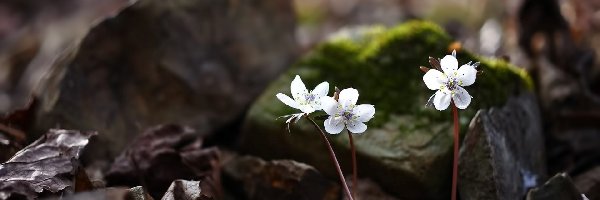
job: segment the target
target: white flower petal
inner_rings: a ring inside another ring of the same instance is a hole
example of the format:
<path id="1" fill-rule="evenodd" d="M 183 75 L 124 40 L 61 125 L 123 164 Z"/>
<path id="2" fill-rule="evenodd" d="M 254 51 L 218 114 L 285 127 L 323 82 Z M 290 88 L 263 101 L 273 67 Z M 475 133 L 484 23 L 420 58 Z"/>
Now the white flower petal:
<path id="1" fill-rule="evenodd" d="M 299 75 L 296 75 L 296 76 L 292 82 L 291 83 L 290 91 L 291 91 L 293 99 L 296 100 L 303 99 L 306 94 L 308 94 L 308 92 L 305 85 L 302 81 Z"/>
<path id="2" fill-rule="evenodd" d="M 435 69 L 431 69 L 423 76 L 423 80 L 428 88 L 432 90 L 436 90 L 441 88 L 439 87 L 443 85 L 448 81 L 447 76 L 446 76 L 441 72 Z"/>
<path id="3" fill-rule="evenodd" d="M 326 96 L 329 90 L 329 83 L 327 82 L 323 82 L 318 85 L 317 85 L 313 91 L 311 91 L 311 95 L 312 94 L 316 97 L 317 101 L 319 97 Z"/>
<path id="4" fill-rule="evenodd" d="M 293 108 L 299 109 L 299 104 L 288 96 L 284 94 L 280 93 L 276 94 L 276 97 L 285 104 Z"/>
<path id="5" fill-rule="evenodd" d="M 309 114 L 317 110 L 312 106 L 310 105 L 300 105 L 298 109 L 299 109 L 304 113 Z"/>
<path id="6" fill-rule="evenodd" d="M 449 75 L 455 71 L 453 70 L 457 70 L 458 68 L 458 63 L 457 59 L 453 56 L 449 55 L 446 55 L 445 57 L 441 59 L 440 64 L 445 74 Z"/>
<path id="7" fill-rule="evenodd" d="M 352 110 L 352 114 L 355 116 L 357 116 L 356 120 L 360 122 L 365 122 L 369 121 L 373 117 L 375 113 L 375 109 L 373 105 L 367 104 L 362 104 L 357 106 Z"/>
<path id="8" fill-rule="evenodd" d="M 472 98 L 469 94 L 464 88 L 457 86 L 457 88 L 454 95 L 452 97 L 453 100 L 455 105 L 460 109 L 464 109 L 467 108 L 471 101 L 471 97 Z"/>
<path id="9" fill-rule="evenodd" d="M 457 81 L 458 79 L 458 84 L 461 86 L 467 86 L 471 85 L 475 82 L 476 78 L 477 70 L 471 65 L 462 65 L 458 70 Z"/>
<path id="10" fill-rule="evenodd" d="M 348 88 L 343 90 L 342 90 L 339 95 L 339 102 L 345 110 L 348 106 L 350 106 L 355 105 L 358 99 L 359 95 L 358 91 L 356 89 L 352 88 Z"/>
<path id="11" fill-rule="evenodd" d="M 332 116 L 329 117 L 329 118 L 324 121 L 324 125 L 326 132 L 330 133 L 331 134 L 337 134 L 341 132 L 344 128 L 344 124 L 342 120 L 337 120 Z"/>
<path id="12" fill-rule="evenodd" d="M 451 94 L 442 92 L 443 91 L 438 90 L 435 94 L 433 102 L 436 109 L 441 111 L 447 109 L 450 104 L 451 100 Z"/>
<path id="13" fill-rule="evenodd" d="M 366 131 L 367 127 L 364 123 L 357 121 L 351 121 L 351 122 L 347 124 L 347 128 L 350 132 L 355 133 L 362 133 Z"/>
<path id="14" fill-rule="evenodd" d="M 329 115 L 335 115 L 338 111 L 338 102 L 332 97 L 326 96 L 324 96 L 320 98 L 321 104 L 321 108 Z"/>

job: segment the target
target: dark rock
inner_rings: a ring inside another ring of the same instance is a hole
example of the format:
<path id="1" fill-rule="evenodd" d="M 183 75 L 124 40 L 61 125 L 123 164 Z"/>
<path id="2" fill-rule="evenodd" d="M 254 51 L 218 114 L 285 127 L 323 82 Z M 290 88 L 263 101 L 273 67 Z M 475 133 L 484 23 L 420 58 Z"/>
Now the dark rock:
<path id="1" fill-rule="evenodd" d="M 161 0 L 146 0 L 138 2 L 122 11 L 115 17 L 101 22 L 89 32 L 76 52 L 72 52 L 56 62 L 41 90 L 41 107 L 36 126 L 37 130 L 55 126 L 83 128 L 97 130 L 102 133 L 92 145 L 90 155 L 97 159 L 104 157 L 111 159 L 122 151 L 141 128 L 167 122 L 190 125 L 201 134 L 208 134 L 241 116 L 248 106 L 270 81 L 280 74 L 295 58 L 296 53 L 294 13 L 290 1 L 266 0 L 232 1 L 214 1 L 182 0 L 165 2 Z"/>
<path id="2" fill-rule="evenodd" d="M 480 110 L 473 119 L 466 135 L 460 152 L 459 171 L 459 192 L 462 200 L 468 200 L 487 199 L 485 200 L 522 199 L 530 188 L 537 186 L 545 177 L 546 169 L 545 165 L 544 142 L 542 130 L 540 113 L 536 99 L 532 94 L 523 94 L 509 99 L 506 105 L 498 109 Z"/>
<path id="3" fill-rule="evenodd" d="M 290 83 L 296 75 L 300 75 L 305 84 L 312 89 L 320 82 L 328 81 L 331 85 L 329 96 L 333 93 L 333 86 L 344 88 L 352 87 L 360 92 L 359 104 L 374 104 L 376 111 L 374 118 L 368 122 L 368 128 L 365 133 L 355 137 L 359 175 L 370 178 L 388 192 L 402 199 L 446 199 L 450 194 L 452 159 L 452 116 L 449 109 L 442 112 L 424 106 L 433 92 L 425 87 L 419 66 L 428 66 L 428 56 L 439 57 L 449 54 L 447 50 L 452 43 L 452 39 L 438 26 L 432 23 L 420 21 L 413 21 L 390 28 L 377 26 L 335 35 L 320 45 L 270 86 L 249 110 L 243 125 L 240 145 L 243 152 L 269 159 L 291 159 L 311 165 L 334 181 L 338 179 L 325 147 L 314 126 L 303 119 L 291 127 L 291 134 L 286 130 L 284 121 L 276 118 L 298 112 L 279 101 L 274 95 L 280 92 L 289 94 Z M 466 88 L 474 99 L 468 109 L 461 111 L 461 125 L 465 128 L 477 109 L 504 104 L 509 96 L 520 90 L 527 90 L 530 80 L 526 72 L 504 61 L 483 58 L 461 49 L 458 53 L 459 64 L 481 61 L 479 68 L 485 72 L 485 77 L 478 78 L 475 84 Z M 350 148 L 346 134 L 329 136 L 344 172 L 350 173 Z"/>
<path id="4" fill-rule="evenodd" d="M 94 189 L 95 187 L 94 185 L 89 178 L 86 171 L 83 167 L 80 167 L 78 168 L 73 181 L 74 182 L 73 189 L 74 187 L 74 192 L 78 193 L 79 192 L 89 191 Z"/>
<path id="5" fill-rule="evenodd" d="M 600 199 L 600 166 L 598 166 L 586 172 L 579 175 L 574 178 L 574 183 L 577 189 L 587 196 L 589 199 L 593 200 Z"/>
<path id="6" fill-rule="evenodd" d="M 26 141 L 25 133 L 20 130 L 12 128 L 3 124 L 0 124 L 0 162 L 3 162 L 9 159 L 18 151 L 23 148 Z"/>
<path id="7" fill-rule="evenodd" d="M 249 156 L 237 157 L 237 156 L 224 163 L 224 173 L 233 183 L 233 185 L 243 185 L 243 196 L 248 199 L 291 199 L 332 200 L 339 199 L 341 188 L 335 183 L 325 178 L 314 168 L 308 165 L 290 160 L 281 160 L 267 161 L 254 157 Z"/>
<path id="8" fill-rule="evenodd" d="M 360 199 L 368 200 L 372 199 L 383 200 L 399 200 L 398 198 L 394 197 L 382 190 L 380 186 L 372 180 L 368 179 L 358 179 L 358 188 L 355 190 L 352 179 L 352 176 L 347 176 L 346 179 L 348 186 L 351 191 L 355 193 L 354 200 L 362 200 Z M 347 196 L 343 196 L 345 200 L 348 199 Z"/>
<path id="9" fill-rule="evenodd" d="M 74 194 L 62 197 L 51 198 L 45 199 L 48 200 L 82 200 L 80 199 L 90 200 L 134 200 L 134 199 L 130 197 L 128 188 L 102 188 L 104 189 L 93 190 L 95 191 L 83 192 Z"/>
<path id="10" fill-rule="evenodd" d="M 145 132 L 137 137 L 121 155 L 117 157 L 107 174 L 106 179 L 109 186 L 122 185 L 132 186 L 139 185 L 144 185 L 153 198 L 159 199 L 165 192 L 171 183 L 177 179 L 187 179 L 202 180 L 214 184 L 214 188 L 217 192 L 220 186 L 219 169 L 219 150 L 215 148 L 202 148 L 202 141 L 191 128 L 175 125 L 161 125 L 149 129 Z M 214 192 L 209 194 L 215 195 L 218 193 Z M 204 193 L 209 193 L 208 189 Z"/>
<path id="11" fill-rule="evenodd" d="M 52 129 L 42 137 L 20 151 L 13 157 L 6 162 L 0 165 L 0 199 L 16 198 L 35 199 L 39 197 L 42 193 L 47 194 L 59 194 L 64 193 L 68 194 L 73 192 L 75 175 L 79 168 L 78 159 L 83 149 L 88 143 L 90 137 L 97 134 L 94 132 L 81 132 L 77 131 Z"/>
<path id="12" fill-rule="evenodd" d="M 3 162 L 7 160 L 15 154 L 18 150 L 22 148 L 22 145 L 16 142 L 11 138 L 13 137 L 8 136 L 3 133 L 0 132 L 0 162 Z"/>
<path id="13" fill-rule="evenodd" d="M 23 148 L 27 141 L 25 132 L 27 131 L 34 119 L 34 115 L 35 109 L 37 105 L 37 101 L 32 100 L 23 108 L 17 109 L 6 114 L 0 118 L 0 162 L 4 162 L 14 155 L 17 151 Z"/>
<path id="14" fill-rule="evenodd" d="M 141 186 L 137 186 L 132 188 L 126 189 L 128 188 L 112 187 L 99 189 L 91 191 L 76 193 L 75 194 L 62 197 L 49 198 L 45 200 L 83 200 L 81 199 L 90 200 L 153 200 L 153 198 L 147 194 Z"/>
<path id="15" fill-rule="evenodd" d="M 203 191 L 201 181 L 175 180 L 171 185 L 161 200 L 183 200 L 181 199 L 190 200 L 213 200 L 214 198 L 209 195 L 203 194 Z"/>
<path id="16" fill-rule="evenodd" d="M 530 190 L 527 194 L 526 200 L 583 200 L 581 193 L 577 190 L 571 179 L 567 174 L 563 173 L 559 173 L 550 179 L 540 187 Z"/>

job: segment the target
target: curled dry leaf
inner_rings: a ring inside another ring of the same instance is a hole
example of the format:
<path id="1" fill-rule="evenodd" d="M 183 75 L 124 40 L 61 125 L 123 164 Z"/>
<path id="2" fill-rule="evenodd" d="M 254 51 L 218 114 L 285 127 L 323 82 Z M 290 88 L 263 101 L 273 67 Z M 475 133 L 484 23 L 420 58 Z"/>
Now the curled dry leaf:
<path id="1" fill-rule="evenodd" d="M 90 137 L 97 134 L 94 132 L 83 132 L 71 130 L 66 130 L 52 129 L 42 137 L 20 151 L 13 157 L 6 162 L 0 165 L 0 199 L 16 198 L 29 199 L 36 199 L 43 193 L 45 194 L 70 193 L 74 186 L 74 177 L 77 172 L 79 167 L 78 160 L 83 149 L 88 143 Z"/>
<path id="2" fill-rule="evenodd" d="M 194 130 L 188 127 L 176 125 L 160 125 L 147 130 L 136 138 L 131 144 L 122 154 L 118 156 L 107 174 L 106 179 L 109 185 L 122 185 L 131 186 L 142 185 L 147 189 L 151 196 L 159 200 L 173 181 L 177 179 L 186 179 L 201 180 L 211 186 L 210 189 L 203 190 L 204 194 L 218 195 L 220 190 L 219 165 L 219 151 L 215 148 L 202 148 L 202 139 L 198 138 Z"/>

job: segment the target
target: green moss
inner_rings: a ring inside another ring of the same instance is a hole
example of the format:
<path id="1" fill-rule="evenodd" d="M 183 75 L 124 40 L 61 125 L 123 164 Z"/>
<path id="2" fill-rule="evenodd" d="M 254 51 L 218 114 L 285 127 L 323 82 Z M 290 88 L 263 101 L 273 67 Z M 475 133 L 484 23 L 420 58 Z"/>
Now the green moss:
<path id="1" fill-rule="evenodd" d="M 309 89 L 322 81 L 327 81 L 341 89 L 351 87 L 358 89 L 360 93 L 359 103 L 367 103 L 374 104 L 377 110 L 375 118 L 369 124 L 376 127 L 380 126 L 390 118 L 391 114 L 409 114 L 419 116 L 425 116 L 436 121 L 449 120 L 449 114 L 429 108 L 423 106 L 434 91 L 428 90 L 422 80 L 423 73 L 419 70 L 419 66 L 429 66 L 427 56 L 440 58 L 448 54 L 447 49 L 452 40 L 440 27 L 432 23 L 420 21 L 412 21 L 383 32 L 380 26 L 374 28 L 378 31 L 367 32 L 369 37 L 337 37 L 321 45 L 295 66 L 285 76 L 285 82 L 290 82 L 296 74 L 300 74 Z M 473 97 L 473 102 L 466 114 L 473 115 L 475 110 L 504 103 L 509 94 L 514 93 L 516 89 L 522 87 L 531 88 L 531 81 L 526 72 L 501 60 L 493 60 L 479 57 L 464 51 L 459 51 L 457 56 L 461 65 L 470 61 L 481 62 L 480 69 L 484 71 L 483 75 L 479 76 L 475 84 L 466 88 Z M 289 93 L 289 89 L 278 91 Z M 282 115 L 289 111 L 277 113 Z"/>

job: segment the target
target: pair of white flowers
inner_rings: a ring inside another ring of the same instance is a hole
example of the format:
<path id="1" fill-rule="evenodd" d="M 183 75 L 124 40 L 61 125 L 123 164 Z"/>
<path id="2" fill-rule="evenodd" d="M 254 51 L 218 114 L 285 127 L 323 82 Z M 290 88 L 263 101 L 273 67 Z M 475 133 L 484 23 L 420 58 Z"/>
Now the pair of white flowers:
<path id="1" fill-rule="evenodd" d="M 281 101 L 292 108 L 299 109 L 302 113 L 292 114 L 290 118 L 285 122 L 289 124 L 293 119 L 298 120 L 303 116 L 319 110 L 325 111 L 329 116 L 324 122 L 325 130 L 331 134 L 338 134 L 346 128 L 353 133 L 363 133 L 368 128 L 364 123 L 368 121 L 374 116 L 375 110 L 374 106 L 369 104 L 356 105 L 359 94 L 357 90 L 352 88 L 343 89 L 339 94 L 339 101 L 327 95 L 329 89 L 329 85 L 326 81 L 317 85 L 314 90 L 308 91 L 298 74 L 291 83 L 291 88 L 292 97 L 279 93 L 275 96 Z M 470 103 L 472 98 L 469 94 L 463 87 L 471 85 L 475 82 L 477 72 L 476 68 L 478 63 L 473 64 L 469 63 L 462 65 L 459 69 L 455 50 L 451 55 L 447 55 L 438 62 L 441 67 L 441 71 L 436 69 L 429 69 L 423 77 L 423 80 L 428 88 L 432 90 L 437 90 L 435 94 L 431 96 L 428 103 L 433 102 L 434 106 L 437 110 L 446 110 L 452 102 L 458 109 L 466 109 Z"/>
<path id="2" fill-rule="evenodd" d="M 374 105 L 366 104 L 356 105 L 359 95 L 358 90 L 351 88 L 343 89 L 339 94 L 339 100 L 334 99 L 333 97 L 327 96 L 329 90 L 329 86 L 328 82 L 323 82 L 317 85 L 314 90 L 308 91 L 301 79 L 297 74 L 291 84 L 290 90 L 292 94 L 291 98 L 285 94 L 279 93 L 275 96 L 285 104 L 295 109 L 299 109 L 302 113 L 293 114 L 286 122 L 289 123 L 294 119 L 298 119 L 304 115 L 307 115 L 313 112 L 321 110 L 325 111 L 330 116 L 324 121 L 325 130 L 331 134 L 337 134 L 341 132 L 346 128 L 353 133 L 362 133 L 366 131 L 367 127 L 364 123 L 368 121 L 374 116 L 375 110 Z"/>

